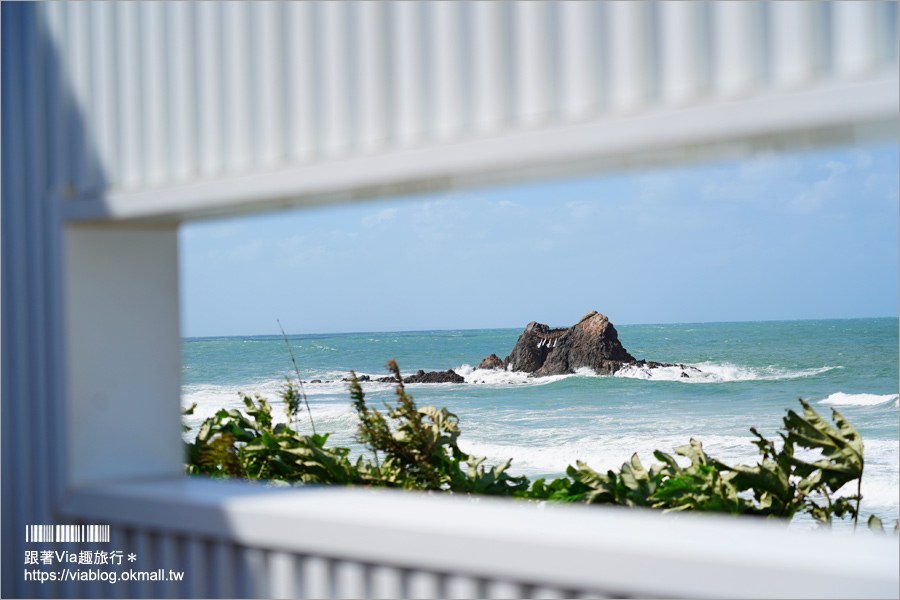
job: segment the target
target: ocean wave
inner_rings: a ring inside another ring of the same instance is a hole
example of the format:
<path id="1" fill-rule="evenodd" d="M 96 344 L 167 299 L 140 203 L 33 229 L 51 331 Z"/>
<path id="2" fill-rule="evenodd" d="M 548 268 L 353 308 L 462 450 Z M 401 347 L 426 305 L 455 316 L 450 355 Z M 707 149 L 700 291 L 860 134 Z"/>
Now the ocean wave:
<path id="1" fill-rule="evenodd" d="M 629 365 L 616 372 L 613 376 L 636 379 L 664 381 L 678 381 L 684 383 L 714 383 L 744 381 L 758 381 L 802 378 L 817 375 L 839 367 L 826 366 L 819 368 L 792 370 L 771 366 L 759 368 L 744 367 L 728 363 L 716 363 L 704 362 L 685 366 L 697 368 L 699 372 L 690 369 L 686 370 L 679 366 L 667 367 L 654 367 Z M 686 373 L 689 377 L 684 377 L 682 373 Z"/>
<path id="2" fill-rule="evenodd" d="M 674 454 L 673 447 L 688 444 L 691 435 L 669 432 L 650 435 L 618 434 L 609 434 L 599 438 L 590 434 L 561 440 L 558 430 L 549 429 L 529 431 L 528 440 L 509 444 L 496 440 L 494 435 L 490 441 L 484 436 L 474 432 L 467 432 L 459 438 L 461 450 L 474 455 L 487 457 L 489 463 L 499 463 L 509 458 L 514 459 L 509 472 L 516 474 L 525 474 L 531 478 L 548 473 L 562 474 L 568 465 L 575 465 L 579 459 L 600 473 L 611 469 L 617 470 L 636 452 L 646 468 L 657 462 L 652 453 L 657 449 L 672 455 L 684 467 L 690 464 L 690 459 Z M 704 450 L 728 463 L 754 462 L 759 453 L 746 436 L 708 435 L 702 438 Z"/>
<path id="3" fill-rule="evenodd" d="M 683 369 L 679 366 L 667 367 L 627 366 L 614 373 L 615 377 L 657 381 L 677 381 L 683 383 L 710 383 L 790 379 L 813 376 L 839 367 L 828 367 L 794 370 L 781 369 L 777 367 L 749 368 L 726 363 L 698 363 L 685 366 L 693 368 Z M 194 401 L 202 405 L 212 402 L 241 405 L 239 394 L 254 395 L 258 393 L 271 401 L 279 399 L 285 382 L 283 378 L 261 381 L 250 381 L 236 385 L 218 384 L 187 384 L 182 387 L 182 401 L 187 405 Z M 535 377 L 526 372 L 497 369 L 477 369 L 468 363 L 451 369 L 464 378 L 466 383 L 505 388 L 510 385 L 533 386 L 547 385 L 569 378 L 606 378 L 586 366 L 576 369 L 575 373 Z M 304 391 L 310 398 L 346 394 L 348 372 L 336 370 L 323 370 L 304 376 Z M 864 394 L 850 395 L 837 393 L 820 402 L 827 404 L 846 404 L 875 405 L 897 399 L 898 395 L 877 396 Z M 365 391 L 377 391 L 393 389 L 394 384 L 373 381 L 386 376 L 382 373 L 369 373 L 357 372 L 358 377 L 367 376 L 373 380 L 360 383 Z M 407 384 L 414 388 L 423 385 L 457 385 L 449 384 Z M 310 383 L 315 379 L 321 383 Z"/>
<path id="4" fill-rule="evenodd" d="M 465 379 L 466 383 L 475 384 L 484 384 L 502 386 L 513 384 L 522 385 L 543 385 L 564 379 L 574 375 L 562 375 L 542 377 L 531 377 L 525 372 L 496 369 L 477 369 L 468 364 L 464 364 L 451 370 L 454 371 Z"/>
<path id="5" fill-rule="evenodd" d="M 900 406 L 900 395 L 896 394 L 877 395 L 875 394 L 849 394 L 837 391 L 818 403 L 839 406 L 875 406 L 885 404 L 895 400 L 895 405 Z"/>

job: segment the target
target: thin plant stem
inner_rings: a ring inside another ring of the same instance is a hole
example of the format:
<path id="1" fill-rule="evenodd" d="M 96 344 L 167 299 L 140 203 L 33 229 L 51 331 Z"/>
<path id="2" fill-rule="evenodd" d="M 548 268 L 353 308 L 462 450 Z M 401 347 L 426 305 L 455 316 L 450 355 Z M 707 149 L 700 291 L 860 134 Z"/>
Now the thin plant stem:
<path id="1" fill-rule="evenodd" d="M 281 331 L 289 351 L 290 356 L 298 379 L 301 396 L 307 408 L 314 436 L 316 433 L 314 422 L 304 389 L 301 376 L 290 345 L 288 339 L 280 322 L 277 318 L 276 321 L 279 325 Z"/>

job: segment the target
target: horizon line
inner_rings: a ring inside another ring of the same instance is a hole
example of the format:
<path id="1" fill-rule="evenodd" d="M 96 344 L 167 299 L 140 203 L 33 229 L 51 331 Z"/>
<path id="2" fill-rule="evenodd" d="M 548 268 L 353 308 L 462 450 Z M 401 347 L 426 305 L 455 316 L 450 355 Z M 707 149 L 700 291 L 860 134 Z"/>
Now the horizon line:
<path id="1" fill-rule="evenodd" d="M 677 325 L 704 325 L 750 323 L 792 322 L 817 321 L 838 321 L 892 319 L 900 320 L 900 316 L 879 316 L 877 317 L 838 317 L 816 318 L 778 319 L 744 320 L 713 321 L 662 322 L 650 323 L 623 323 L 615 327 Z M 457 328 L 437 329 L 414 329 L 402 330 L 317 332 L 289 333 L 288 336 L 315 336 L 378 334 L 425 333 L 431 332 L 454 331 L 514 330 L 524 329 L 527 325 L 520 327 Z M 266 334 L 224 334 L 181 336 L 181 341 L 216 338 L 243 337 L 281 337 L 281 333 Z"/>

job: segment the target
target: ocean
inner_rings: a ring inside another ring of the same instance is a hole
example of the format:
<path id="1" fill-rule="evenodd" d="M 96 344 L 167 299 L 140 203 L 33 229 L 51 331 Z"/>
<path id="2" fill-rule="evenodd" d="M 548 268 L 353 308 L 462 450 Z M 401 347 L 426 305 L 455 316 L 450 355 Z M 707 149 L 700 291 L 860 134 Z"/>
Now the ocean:
<path id="1" fill-rule="evenodd" d="M 900 324 L 896 318 L 870 319 L 638 325 L 616 325 L 621 343 L 635 358 L 696 366 L 703 374 L 681 379 L 680 369 L 626 370 L 602 378 L 587 370 L 573 375 L 530 378 L 521 373 L 474 369 L 491 352 L 503 357 L 509 353 L 523 329 L 501 329 L 288 335 L 303 381 L 318 433 L 330 432 L 329 444 L 351 447 L 353 457 L 363 449 L 352 440 L 357 425 L 344 381 L 351 369 L 374 378 L 388 375 L 384 363 L 395 358 L 404 376 L 415 372 L 452 369 L 467 379 L 465 384 L 414 384 L 406 386 L 419 405 L 446 407 L 460 418 L 460 446 L 466 453 L 487 457 L 487 465 L 513 458 L 510 473 L 531 478 L 560 476 L 579 459 L 599 471 L 620 467 L 635 451 L 648 469 L 655 449 L 669 452 L 693 438 L 701 441 L 707 453 L 728 464 L 754 464 L 759 456 L 750 427 L 775 440 L 787 409 L 801 410 L 798 398 L 806 399 L 823 417 L 838 409 L 860 432 L 866 445 L 861 522 L 874 513 L 890 527 L 900 516 L 900 419 L 899 414 Z M 296 376 L 282 335 L 261 336 L 191 338 L 183 340 L 183 406 L 198 405 L 193 416 L 184 417 L 193 438 L 200 423 L 221 408 L 243 408 L 239 394 L 260 394 L 274 404 L 274 413 L 285 420 L 279 393 L 285 378 Z M 395 398 L 391 384 L 363 383 L 369 405 L 379 407 Z M 813 527 L 810 518 L 796 518 L 792 528 Z M 834 531 L 848 531 L 850 522 L 836 522 Z M 311 431 L 304 410 L 300 431 Z M 331 383 L 307 383 L 317 378 Z"/>

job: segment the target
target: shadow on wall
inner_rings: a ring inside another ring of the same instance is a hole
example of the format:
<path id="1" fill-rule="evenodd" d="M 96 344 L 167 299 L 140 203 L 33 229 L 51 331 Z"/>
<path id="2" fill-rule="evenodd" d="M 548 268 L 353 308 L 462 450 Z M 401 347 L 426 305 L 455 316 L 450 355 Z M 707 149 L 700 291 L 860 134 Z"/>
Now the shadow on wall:
<path id="1" fill-rule="evenodd" d="M 77 596 L 97 595 L 86 588 L 25 580 L 21 571 L 26 550 L 66 550 L 66 544 L 25 544 L 25 525 L 61 523 L 58 511 L 65 495 L 66 449 L 63 344 L 62 204 L 102 193 L 109 182 L 61 56 L 66 52 L 51 39 L 51 27 L 61 31 L 61 44 L 74 48 L 76 40 L 66 37 L 67 22 L 50 22 L 46 5 L 28 2 L 3 2 L 2 9 L 2 223 L 2 453 L 2 597 Z M 56 15 L 65 15 L 69 7 L 59 6 Z M 86 101 L 100 101 L 85 90 Z M 89 48 L 89 40 L 80 40 L 82 50 Z"/>

